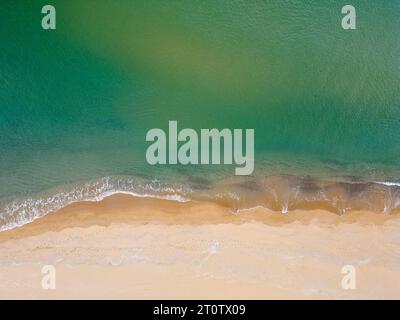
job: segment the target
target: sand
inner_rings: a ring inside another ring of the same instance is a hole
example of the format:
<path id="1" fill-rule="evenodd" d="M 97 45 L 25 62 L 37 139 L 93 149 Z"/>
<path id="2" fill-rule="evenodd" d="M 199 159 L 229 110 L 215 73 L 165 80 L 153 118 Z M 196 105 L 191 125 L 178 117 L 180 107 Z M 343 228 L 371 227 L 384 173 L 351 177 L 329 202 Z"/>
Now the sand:
<path id="1" fill-rule="evenodd" d="M 216 204 L 194 201 L 185 203 L 120 195 L 114 195 L 99 202 L 83 202 L 72 205 L 22 227 L 0 233 L 0 298 L 7 299 L 188 299 L 400 299 L 400 216 L 361 212 L 352 212 L 342 216 L 319 210 L 290 212 L 286 215 L 258 208 L 236 213 Z M 47 265 L 54 265 L 56 289 L 48 290 L 42 288 L 42 268 Z M 343 289 L 342 284 L 344 265 L 354 266 L 356 289 Z"/>

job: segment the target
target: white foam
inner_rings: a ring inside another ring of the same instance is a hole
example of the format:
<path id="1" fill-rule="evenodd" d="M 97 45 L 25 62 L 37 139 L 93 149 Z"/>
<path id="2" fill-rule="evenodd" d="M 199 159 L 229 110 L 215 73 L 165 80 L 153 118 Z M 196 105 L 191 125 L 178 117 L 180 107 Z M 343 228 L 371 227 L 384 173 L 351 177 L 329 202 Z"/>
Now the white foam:
<path id="1" fill-rule="evenodd" d="M 6 205 L 0 215 L 0 223 L 2 219 L 4 221 L 0 227 L 0 232 L 23 226 L 45 216 L 51 212 L 55 212 L 71 204 L 84 201 L 98 202 L 110 196 L 117 194 L 126 194 L 135 197 L 160 199 L 179 202 L 188 202 L 190 199 L 179 194 L 179 192 L 184 193 L 190 193 L 191 190 L 180 188 L 175 189 L 170 186 L 163 186 L 157 181 L 136 184 L 133 179 L 128 179 L 122 180 L 118 178 L 106 177 L 95 181 L 86 183 L 80 186 L 70 187 L 69 190 L 59 191 L 47 196 L 40 196 L 36 198 L 31 197 L 21 200 L 16 200 Z M 155 193 L 142 192 L 135 192 L 128 189 L 138 189 L 142 191 L 150 191 Z"/>
<path id="2" fill-rule="evenodd" d="M 390 182 L 382 181 L 384 182 L 378 181 L 373 182 L 375 183 L 388 186 L 400 186 L 400 182 Z"/>

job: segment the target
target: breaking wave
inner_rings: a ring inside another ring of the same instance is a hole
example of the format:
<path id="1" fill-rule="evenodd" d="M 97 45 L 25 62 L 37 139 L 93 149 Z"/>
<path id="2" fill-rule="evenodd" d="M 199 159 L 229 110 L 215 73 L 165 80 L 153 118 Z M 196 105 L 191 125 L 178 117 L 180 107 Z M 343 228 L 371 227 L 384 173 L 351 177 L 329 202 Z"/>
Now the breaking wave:
<path id="1" fill-rule="evenodd" d="M 177 182 L 166 182 L 155 179 L 146 179 L 134 177 L 105 177 L 100 179 L 50 190 L 45 193 L 38 195 L 8 200 L 4 199 L 0 203 L 0 232 L 27 224 L 48 214 L 59 210 L 70 204 L 83 201 L 100 201 L 109 196 L 120 193 L 128 194 L 137 197 L 147 197 L 182 202 L 193 201 L 211 201 L 228 208 L 233 212 L 244 212 L 250 208 L 261 207 L 286 214 L 296 209 L 305 210 L 322 209 L 339 214 L 345 214 L 350 211 L 362 210 L 379 213 L 390 214 L 400 211 L 400 183 L 394 182 L 370 182 L 352 179 L 330 180 L 316 180 L 309 177 L 293 176 L 248 177 L 237 177 L 214 182 L 203 179 L 195 179 Z"/>

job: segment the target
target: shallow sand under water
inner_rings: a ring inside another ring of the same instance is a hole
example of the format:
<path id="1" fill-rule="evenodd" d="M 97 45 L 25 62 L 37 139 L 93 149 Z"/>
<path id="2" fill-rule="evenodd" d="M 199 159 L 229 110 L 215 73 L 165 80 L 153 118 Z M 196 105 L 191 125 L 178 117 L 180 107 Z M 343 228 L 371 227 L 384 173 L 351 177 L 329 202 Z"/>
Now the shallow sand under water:
<path id="1" fill-rule="evenodd" d="M 362 212 L 352 212 L 341 216 L 321 210 L 303 211 L 291 211 L 287 215 L 260 208 L 234 213 L 215 203 L 193 201 L 184 203 L 158 199 L 140 198 L 118 194 L 97 202 L 82 202 L 74 204 L 22 227 L 0 233 L 0 298 L 51 298 L 172 299 L 176 298 L 189 299 L 268 299 L 295 298 L 316 299 L 326 298 L 341 299 L 400 298 L 400 216 Z M 42 276 L 41 270 L 43 265 L 54 265 L 56 269 L 56 290 L 43 290 L 41 286 Z M 354 265 L 356 272 L 356 290 L 344 290 L 341 286 L 343 275 L 341 271 L 344 265 Z"/>

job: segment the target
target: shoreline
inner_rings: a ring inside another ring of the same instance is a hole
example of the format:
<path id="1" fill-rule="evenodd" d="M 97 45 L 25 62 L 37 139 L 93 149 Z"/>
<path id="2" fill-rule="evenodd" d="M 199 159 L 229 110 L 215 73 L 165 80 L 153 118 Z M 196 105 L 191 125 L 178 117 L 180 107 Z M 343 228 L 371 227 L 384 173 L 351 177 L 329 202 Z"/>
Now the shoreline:
<path id="1" fill-rule="evenodd" d="M 397 234 L 400 229 L 400 216 L 358 212 L 341 216 L 321 210 L 293 212 L 285 215 L 264 209 L 253 209 L 235 215 L 218 204 L 194 201 L 182 203 L 158 199 L 140 198 L 118 194 L 97 202 L 85 202 L 73 204 L 22 227 L 0 233 L 0 297 L 6 299 L 21 298 L 58 299 L 100 299 L 104 298 L 119 299 L 275 299 L 360 299 L 379 298 L 394 299 L 400 297 L 400 242 Z M 357 269 L 357 290 L 345 290 L 341 288 L 341 268 L 349 263 Z M 54 265 L 57 272 L 57 290 L 42 290 L 42 265 Z"/>
<path id="2" fill-rule="evenodd" d="M 249 222 L 257 222 L 268 225 L 281 225 L 295 223 L 309 224 L 314 223 L 329 225 L 344 223 L 359 223 L 363 225 L 381 225 L 388 221 L 400 219 L 400 214 L 389 214 L 364 211 L 351 211 L 343 215 L 339 215 L 323 209 L 303 210 L 294 210 L 287 213 L 282 213 L 258 206 L 253 208 L 243 209 L 238 212 L 233 212 L 228 208 L 210 201 L 192 201 L 182 202 L 148 197 L 138 197 L 122 193 L 116 193 L 98 201 L 82 201 L 70 204 L 59 210 L 55 211 L 24 225 L 0 232 L 0 243 L 7 238 L 21 237 L 48 232 L 49 230 L 60 231 L 65 228 L 88 227 L 93 225 L 108 226 L 114 223 L 141 224 L 186 225 L 219 224 L 227 223 L 236 224 L 241 224 Z M 158 210 L 151 210 L 154 206 Z"/>
<path id="3" fill-rule="evenodd" d="M 343 216 L 360 212 L 372 212 L 378 215 L 400 215 L 400 187 L 398 183 L 358 181 L 315 180 L 310 177 L 283 175 L 281 176 L 253 177 L 237 177 L 213 182 L 205 179 L 197 178 L 192 178 L 186 181 L 164 182 L 136 177 L 106 177 L 95 180 L 60 186 L 39 194 L 18 198 L 5 198 L 0 201 L 0 232 L 9 230 L 32 222 L 54 212 L 59 212 L 72 205 L 79 205 L 88 202 L 100 202 L 106 198 L 123 194 L 139 198 L 148 198 L 156 200 L 168 200 L 175 202 L 207 203 L 226 208 L 235 213 L 258 211 L 263 210 L 268 213 L 275 213 L 290 214 L 301 212 L 328 212 Z"/>

